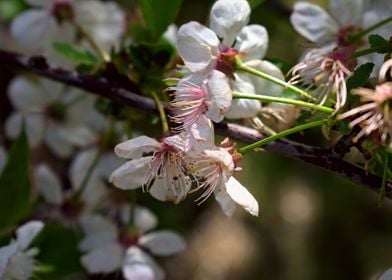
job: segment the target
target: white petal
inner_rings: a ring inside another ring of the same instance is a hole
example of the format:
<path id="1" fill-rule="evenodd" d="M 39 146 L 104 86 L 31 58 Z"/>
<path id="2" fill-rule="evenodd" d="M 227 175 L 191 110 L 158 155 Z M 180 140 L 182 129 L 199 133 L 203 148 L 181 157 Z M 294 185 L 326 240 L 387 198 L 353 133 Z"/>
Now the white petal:
<path id="1" fill-rule="evenodd" d="M 33 240 L 43 228 L 44 224 L 40 221 L 31 221 L 24 224 L 17 229 L 16 234 L 17 241 L 18 245 L 19 250 L 24 250 L 28 248 L 30 244 Z"/>
<path id="2" fill-rule="evenodd" d="M 97 155 L 97 150 L 94 148 L 86 151 L 82 151 L 75 156 L 70 166 L 69 172 L 69 176 L 73 189 L 77 189 L 82 183 L 90 166 L 91 166 L 94 160 L 94 159 Z M 90 180 L 96 180 L 98 175 L 95 169 L 90 176 Z"/>
<path id="3" fill-rule="evenodd" d="M 80 224 L 83 231 L 86 235 L 90 235 L 95 233 L 98 232 L 107 232 L 115 236 L 118 234 L 116 225 L 109 219 L 108 219 L 103 216 L 96 214 L 84 214 L 80 219 Z"/>
<path id="4" fill-rule="evenodd" d="M 81 202 L 82 200 L 85 204 L 86 210 L 93 209 L 97 207 L 100 202 L 101 204 L 103 199 L 105 199 L 108 195 L 108 190 L 107 186 L 102 180 L 98 179 L 93 179 L 95 180 L 90 179 L 82 193 L 81 198 Z M 76 187 L 79 189 L 80 185 Z"/>
<path id="5" fill-rule="evenodd" d="M 155 262 L 152 258 L 137 247 L 132 246 L 126 251 L 126 255 L 124 260 L 122 269 L 124 278 L 127 280 L 160 280 L 164 279 L 164 273 L 162 270 Z"/>
<path id="6" fill-rule="evenodd" d="M 174 46 L 176 45 L 177 37 L 177 31 L 178 29 L 176 25 L 174 24 L 170 24 L 167 28 L 165 32 L 164 32 L 162 36 L 170 43 Z"/>
<path id="7" fill-rule="evenodd" d="M 150 252 L 155 255 L 162 256 L 168 256 L 185 250 L 186 246 L 185 240 L 181 236 L 174 232 L 165 230 L 161 230 L 146 234 L 139 238 L 139 242 L 140 246 L 146 249 Z"/>
<path id="8" fill-rule="evenodd" d="M 29 46 L 29 48 L 37 48 L 46 44 L 50 38 L 50 37 L 53 32 L 53 27 L 58 24 L 50 16 L 48 12 L 44 10 L 27 10 L 21 14 L 16 17 L 12 22 L 11 29 L 11 34 L 21 45 L 25 46 Z"/>
<path id="9" fill-rule="evenodd" d="M 48 104 L 52 104 L 60 101 L 71 94 L 72 90 L 66 89 L 64 85 L 58 82 L 52 80 L 41 78 L 39 80 L 40 85 L 40 89 L 44 96 Z M 64 91 L 66 90 L 66 94 Z"/>
<path id="10" fill-rule="evenodd" d="M 65 138 L 64 137 L 64 131 L 62 126 L 57 124 L 51 124 L 47 129 L 47 131 L 45 137 L 45 141 L 47 145 L 53 153 L 54 153 L 59 157 L 63 158 L 67 158 L 71 156 L 74 149 L 70 142 Z"/>
<path id="11" fill-rule="evenodd" d="M 218 190 L 214 192 L 215 198 L 216 200 L 219 204 L 222 210 L 226 216 L 231 217 L 233 216 L 235 209 L 236 208 L 235 203 L 232 199 L 223 188 L 219 188 Z"/>
<path id="12" fill-rule="evenodd" d="M 11 244 L 0 248 L 0 277 L 2 277 L 7 267 L 9 260 L 18 250 L 18 245 L 16 242 L 12 242 Z"/>
<path id="13" fill-rule="evenodd" d="M 244 60 L 260 59 L 264 57 L 267 51 L 268 47 L 269 40 L 267 31 L 264 26 L 254 24 L 250 25 L 244 27 L 238 35 L 236 39 L 235 47 L 239 52 L 245 53 Z"/>
<path id="14" fill-rule="evenodd" d="M 142 157 L 143 153 L 147 153 L 152 152 L 161 147 L 161 144 L 156 140 L 152 138 L 145 136 L 141 136 L 137 137 L 116 145 L 115 150 L 116 155 L 122 158 L 130 159 L 134 158 L 138 158 Z"/>
<path id="15" fill-rule="evenodd" d="M 331 14 L 336 21 L 339 22 L 341 27 L 358 26 L 362 19 L 362 14 L 364 10 L 364 0 L 330 0 L 330 8 Z"/>
<path id="16" fill-rule="evenodd" d="M 243 99 L 233 99 L 231 106 L 229 111 L 225 113 L 225 117 L 233 119 L 248 118 L 252 118 L 258 115 L 261 109 L 261 102 L 257 100 Z M 231 82 L 232 87 L 234 91 L 250 94 L 255 94 L 255 88 L 253 85 L 252 79 L 248 74 L 243 74 L 235 73 L 235 80 Z"/>
<path id="17" fill-rule="evenodd" d="M 282 93 L 284 89 L 280 86 L 272 82 L 252 76 L 251 75 L 252 83 L 255 88 L 255 93 L 258 94 L 265 95 L 278 96 Z M 257 70 L 268 74 L 282 80 L 285 80 L 284 75 L 280 69 L 276 66 L 270 62 L 262 60 L 254 60 L 246 62 L 246 65 L 253 68 Z"/>
<path id="18" fill-rule="evenodd" d="M 209 119 L 204 116 L 201 116 L 198 121 L 194 124 L 192 126 L 190 132 L 191 132 L 188 136 L 190 140 L 190 146 L 192 147 L 189 149 L 193 152 L 200 152 L 208 148 L 210 148 L 214 146 L 214 128 L 212 123 Z"/>
<path id="19" fill-rule="evenodd" d="M 241 206 L 248 212 L 252 215 L 257 216 L 259 212 L 259 208 L 258 203 L 251 193 L 238 181 L 233 177 L 230 177 L 226 184 L 226 190 L 229 195 L 233 200 L 234 201 Z"/>
<path id="20" fill-rule="evenodd" d="M 224 114 L 228 111 L 231 105 L 232 97 L 232 92 L 230 86 L 226 77 L 221 71 L 214 70 L 209 78 L 207 85 L 208 90 L 207 101 L 208 110 L 206 116 L 210 119 L 215 122 L 220 122 L 224 118 Z"/>
<path id="21" fill-rule="evenodd" d="M 161 178 L 155 178 L 155 180 L 151 187 L 150 186 L 149 192 L 154 198 L 159 200 L 162 201 L 171 201 L 177 203 L 184 199 L 191 187 L 191 182 L 190 178 L 186 177 L 183 181 L 183 184 L 181 184 L 181 190 L 175 190 L 171 187 L 170 182 L 172 182 Z"/>
<path id="22" fill-rule="evenodd" d="M 63 202 L 63 192 L 62 188 L 61 183 L 57 175 L 45 164 L 41 164 L 36 168 L 35 173 L 36 187 L 37 185 L 38 190 L 44 198 L 46 202 L 56 205 L 61 205 Z"/>
<path id="23" fill-rule="evenodd" d="M 379 278 L 376 279 L 378 280 L 391 280 L 392 278 L 392 268 L 390 268 L 384 272 Z"/>
<path id="24" fill-rule="evenodd" d="M 294 27 L 296 31 L 309 40 L 321 44 L 330 41 L 334 41 L 334 36 L 338 30 L 338 26 L 336 22 L 318 5 L 305 2 L 297 2 L 294 6 L 294 11 L 291 16 L 291 22 Z"/>
<path id="25" fill-rule="evenodd" d="M 82 265 L 86 268 L 89 273 L 108 273 L 113 272 L 117 270 L 121 267 L 123 258 L 123 250 L 120 244 L 116 243 L 107 244 L 100 247 L 81 257 L 81 261 Z"/>
<path id="26" fill-rule="evenodd" d="M 25 117 L 26 131 L 30 147 L 35 147 L 41 143 L 44 133 L 45 125 L 45 121 L 42 115 L 38 114 L 28 115 L 27 120 Z M 22 114 L 18 113 L 12 113 L 6 121 L 5 126 L 6 135 L 13 140 L 19 136 L 22 126 L 23 118 Z"/>
<path id="27" fill-rule="evenodd" d="M 250 14 L 250 6 L 246 0 L 217 0 L 214 4 L 211 10 L 210 17 L 210 24 L 211 28 L 219 37 L 223 38 L 223 45 L 227 47 L 231 47 L 232 43 L 234 42 L 235 38 L 242 28 L 248 23 Z"/>
<path id="28" fill-rule="evenodd" d="M 145 157 L 137 159 L 131 160 L 125 163 L 113 172 L 108 180 L 112 183 L 117 187 L 124 190 L 131 189 L 137 189 L 145 183 L 146 177 L 146 173 L 149 169 L 149 164 L 151 161 L 152 157 Z"/>
<path id="29" fill-rule="evenodd" d="M 208 28 L 196 22 L 189 22 L 180 27 L 177 34 L 177 45 L 178 51 L 184 62 L 191 72 L 208 71 L 212 70 L 215 66 L 217 57 L 219 56 L 219 41 L 215 33 Z"/>
<path id="30" fill-rule="evenodd" d="M 19 110 L 25 113 L 29 112 L 33 112 L 42 111 L 47 103 L 45 96 L 42 92 L 42 88 L 40 87 L 38 83 L 33 82 L 32 80 L 22 76 L 19 76 L 11 81 L 8 90 L 8 95 L 11 102 L 14 107 Z"/>
<path id="31" fill-rule="evenodd" d="M 80 124 L 76 124 L 78 125 L 69 125 L 63 126 L 61 130 L 60 129 L 61 137 L 67 140 L 67 142 L 68 142 L 77 147 L 83 147 L 93 143 L 97 141 L 97 137 L 92 131 L 92 130 L 87 127 Z"/>

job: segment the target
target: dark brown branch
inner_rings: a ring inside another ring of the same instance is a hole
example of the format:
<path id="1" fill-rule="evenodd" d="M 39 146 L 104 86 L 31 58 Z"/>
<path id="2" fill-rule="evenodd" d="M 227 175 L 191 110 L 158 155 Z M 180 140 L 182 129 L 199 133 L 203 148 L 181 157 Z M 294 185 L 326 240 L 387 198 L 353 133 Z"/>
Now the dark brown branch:
<path id="1" fill-rule="evenodd" d="M 26 56 L 5 51 L 0 50 L 0 65 L 7 65 L 20 68 L 36 74 L 45 77 L 86 90 L 94 94 L 120 102 L 129 106 L 135 107 L 150 112 L 156 112 L 156 106 L 152 99 L 140 95 L 120 87 L 113 85 L 108 79 L 87 75 L 80 75 L 75 72 L 65 70 L 47 65 L 45 59 L 41 57 L 35 57 L 29 58 Z M 337 153 L 330 150 L 306 145 L 286 140 L 278 140 L 264 146 L 265 150 L 273 152 L 283 156 L 299 160 L 322 168 L 343 176 L 376 192 L 379 192 L 382 181 L 381 177 L 371 174 L 367 174 L 363 169 L 342 160 Z M 265 137 L 266 136 L 256 130 L 235 124 L 225 123 L 215 124 L 216 131 L 221 134 L 245 143 L 252 143 Z M 387 182 L 386 191 L 386 197 L 392 200 L 392 182 Z"/>

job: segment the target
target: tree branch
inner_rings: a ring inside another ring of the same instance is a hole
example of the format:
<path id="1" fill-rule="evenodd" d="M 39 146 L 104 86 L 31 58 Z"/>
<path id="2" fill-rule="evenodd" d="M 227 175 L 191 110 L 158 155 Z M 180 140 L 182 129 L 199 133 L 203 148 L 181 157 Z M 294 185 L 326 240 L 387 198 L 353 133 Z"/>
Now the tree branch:
<path id="1" fill-rule="evenodd" d="M 73 71 L 70 71 L 48 65 L 42 56 L 31 57 L 6 51 L 0 50 L 0 65 L 7 65 L 23 69 L 41 76 L 83 89 L 99 96 L 107 98 L 145 111 L 157 113 L 157 109 L 153 100 L 139 94 L 135 85 L 130 84 L 130 87 L 135 89 L 133 92 L 118 86 L 106 78 L 98 77 L 90 75 L 81 75 Z M 376 192 L 380 190 L 382 179 L 376 175 L 368 174 L 362 169 L 341 159 L 338 153 L 335 153 L 331 150 L 302 144 L 287 140 L 278 140 L 264 146 L 265 150 L 270 151 L 283 156 L 299 160 L 322 168 L 340 175 L 368 188 Z M 218 133 L 245 143 L 252 143 L 264 138 L 266 136 L 256 130 L 236 124 L 226 123 L 216 123 L 215 128 Z M 392 182 L 388 181 L 386 187 L 386 197 L 392 200 Z"/>

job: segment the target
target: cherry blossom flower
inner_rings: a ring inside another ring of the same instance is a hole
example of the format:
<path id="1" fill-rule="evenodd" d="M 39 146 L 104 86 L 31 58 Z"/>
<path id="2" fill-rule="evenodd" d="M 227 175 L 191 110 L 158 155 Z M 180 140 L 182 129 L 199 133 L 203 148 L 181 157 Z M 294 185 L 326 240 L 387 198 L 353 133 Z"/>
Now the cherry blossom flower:
<path id="1" fill-rule="evenodd" d="M 191 186 L 192 180 L 186 173 L 184 162 L 184 156 L 187 149 L 187 141 L 178 135 L 163 138 L 160 142 L 154 139 L 146 136 L 141 136 L 119 144 L 115 148 L 115 152 L 117 156 L 130 160 L 114 171 L 110 177 L 110 181 L 116 186 L 121 189 L 136 189 L 142 186 L 155 198 L 164 201 L 174 201 L 176 204 L 185 198 Z M 152 155 L 142 156 L 151 152 Z"/>
<path id="2" fill-rule="evenodd" d="M 82 222 L 82 227 L 85 237 L 81 242 L 79 246 L 80 250 L 85 253 L 81 258 L 81 262 L 90 274 L 101 273 L 110 273 L 121 269 L 125 279 L 164 279 L 164 272 L 150 255 L 163 256 L 169 256 L 185 250 L 185 242 L 182 237 L 176 233 L 171 231 L 163 230 L 145 233 L 155 227 L 157 222 L 155 216 L 147 209 L 137 205 L 135 208 L 134 220 L 135 224 L 130 230 L 121 230 L 110 220 L 98 215 L 85 216 Z M 106 257 L 110 255 L 110 260 Z"/>
<path id="3" fill-rule="evenodd" d="M 29 248 L 33 239 L 37 236 L 44 226 L 43 222 L 37 221 L 30 221 L 19 227 L 16 232 L 16 238 L 12 240 L 9 245 L 0 248 L 0 278 L 4 280 L 12 280 L 16 279 L 21 280 L 26 280 L 31 279 L 36 269 L 36 262 L 34 258 L 39 252 L 37 248 Z"/>
<path id="4" fill-rule="evenodd" d="M 214 194 L 217 201 L 220 205 L 224 213 L 228 216 L 232 216 L 235 210 L 235 204 L 239 205 L 252 215 L 257 216 L 259 211 L 258 203 L 255 199 L 244 186 L 232 176 L 235 169 L 235 166 L 232 155 L 225 149 L 216 147 L 205 150 L 199 154 L 189 157 L 188 162 L 188 168 L 194 175 L 198 177 L 200 182 L 199 186 L 192 191 L 204 190 L 204 193 L 199 197 L 198 201 L 201 203 L 205 201 L 211 194 Z"/>
<path id="5" fill-rule="evenodd" d="M 375 90 L 364 88 L 360 88 L 353 90 L 353 93 L 359 95 L 365 104 L 354 108 L 340 115 L 339 119 L 349 118 L 358 115 L 358 116 L 350 122 L 350 128 L 358 125 L 362 128 L 353 140 L 353 141 L 357 141 L 364 136 L 368 136 L 374 133 L 379 137 L 381 142 L 386 144 L 392 147 L 392 109 L 391 105 L 392 101 L 392 82 L 387 82 L 376 86 Z"/>
<path id="6" fill-rule="evenodd" d="M 229 111 L 232 99 L 232 93 L 228 82 L 224 74 L 214 69 L 206 80 L 195 74 L 186 77 L 179 81 L 177 86 L 168 88 L 168 91 L 174 91 L 173 98 L 170 104 L 172 114 L 171 119 L 179 125 L 174 129 L 177 131 L 186 131 L 190 129 L 192 125 L 198 121 L 202 115 L 203 115 L 215 122 L 220 122 L 224 117 L 225 112 Z"/>
<path id="7" fill-rule="evenodd" d="M 18 137 L 23 120 L 25 124 L 29 142 L 31 147 L 37 147 L 43 140 L 51 150 L 59 157 L 65 158 L 70 156 L 73 152 L 75 147 L 82 147 L 94 142 L 96 137 L 95 133 L 86 125 L 91 118 L 95 118 L 96 113 L 92 105 L 95 99 L 78 90 L 65 87 L 61 84 L 44 79 L 39 79 L 33 80 L 26 77 L 17 77 L 11 83 L 8 91 L 9 99 L 17 111 L 13 113 L 7 120 L 5 126 L 6 133 L 8 137 L 13 138 Z"/>
<path id="8" fill-rule="evenodd" d="M 353 49 L 351 48 L 338 48 L 330 53 L 326 53 L 320 49 L 314 49 L 307 53 L 303 61 L 293 67 L 291 71 L 292 77 L 289 82 L 292 84 L 303 84 L 309 87 L 309 89 L 316 85 L 316 89 L 312 93 L 320 102 L 322 104 L 334 93 L 336 102 L 335 107 L 338 110 L 345 105 L 347 98 L 347 93 L 346 80 L 352 73 L 353 68 L 351 56 Z"/>

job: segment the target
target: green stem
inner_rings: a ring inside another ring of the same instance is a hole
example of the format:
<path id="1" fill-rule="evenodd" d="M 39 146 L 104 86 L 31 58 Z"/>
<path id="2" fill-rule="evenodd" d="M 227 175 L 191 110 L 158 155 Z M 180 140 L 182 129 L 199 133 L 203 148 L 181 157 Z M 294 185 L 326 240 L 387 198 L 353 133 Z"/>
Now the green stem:
<path id="1" fill-rule="evenodd" d="M 236 57 L 236 70 L 238 70 L 243 71 L 262 78 L 288 89 L 297 94 L 307 99 L 315 101 L 316 99 L 310 95 L 310 94 L 303 90 L 284 81 L 271 75 L 265 73 L 257 70 L 244 64 L 239 57 Z"/>
<path id="2" fill-rule="evenodd" d="M 241 154 L 244 154 L 269 143 L 276 140 L 284 137 L 291 134 L 307 129 L 314 127 L 320 126 L 326 123 L 328 120 L 324 119 L 322 120 L 314 121 L 312 122 L 297 126 L 278 133 L 274 135 L 265 138 L 261 140 L 251 144 L 243 147 L 238 150 Z"/>
<path id="3" fill-rule="evenodd" d="M 354 42 L 360 39 L 365 35 L 376 29 L 381 26 L 386 24 L 390 22 L 392 22 L 392 17 L 389 17 L 361 31 L 357 33 L 352 36 L 351 35 L 350 41 Z"/>
<path id="4" fill-rule="evenodd" d="M 388 46 L 382 46 L 380 47 L 370 48 L 357 51 L 353 53 L 353 57 L 356 58 L 367 55 L 371 53 L 379 52 L 380 53 L 385 53 L 392 52 L 392 47 Z"/>
<path id="5" fill-rule="evenodd" d="M 388 153 L 385 153 L 385 160 L 384 165 L 382 182 L 379 195 L 378 206 L 379 208 L 383 206 L 384 199 L 386 190 L 386 186 L 388 174 Z"/>
<path id="6" fill-rule="evenodd" d="M 81 34 L 87 41 L 91 46 L 98 54 L 104 62 L 109 63 L 111 60 L 110 55 L 103 50 L 96 41 L 81 25 L 74 21 L 73 20 L 73 25 L 78 29 Z"/>
<path id="7" fill-rule="evenodd" d="M 165 112 L 164 108 L 161 101 L 158 97 L 158 96 L 155 92 L 151 92 L 152 96 L 156 104 L 158 110 L 162 125 L 162 130 L 164 135 L 167 135 L 169 132 L 169 128 L 168 123 Z"/>
<path id="8" fill-rule="evenodd" d="M 254 99 L 263 101 L 268 102 L 275 102 L 289 104 L 300 106 L 313 109 L 319 111 L 330 114 L 334 112 L 334 109 L 328 107 L 315 104 L 306 102 L 300 100 L 290 99 L 279 97 L 270 96 L 254 94 L 248 94 L 237 92 L 233 92 L 233 98 L 236 99 Z"/>

